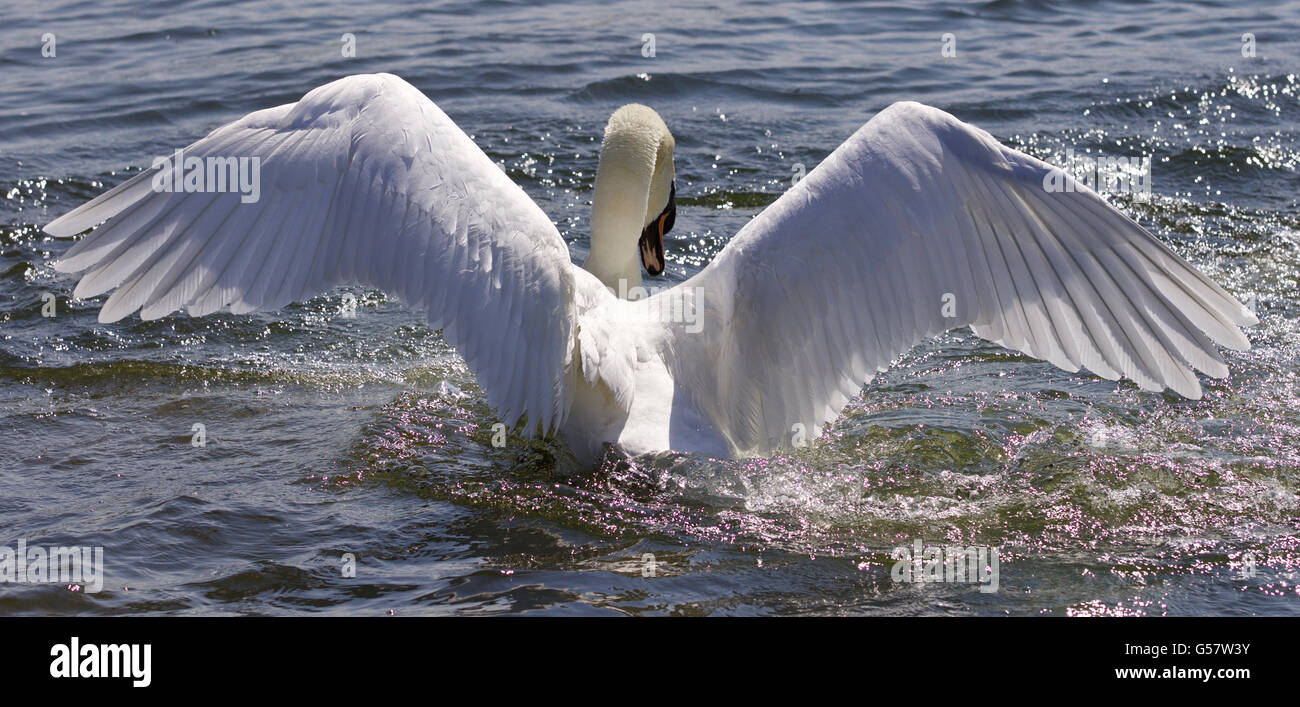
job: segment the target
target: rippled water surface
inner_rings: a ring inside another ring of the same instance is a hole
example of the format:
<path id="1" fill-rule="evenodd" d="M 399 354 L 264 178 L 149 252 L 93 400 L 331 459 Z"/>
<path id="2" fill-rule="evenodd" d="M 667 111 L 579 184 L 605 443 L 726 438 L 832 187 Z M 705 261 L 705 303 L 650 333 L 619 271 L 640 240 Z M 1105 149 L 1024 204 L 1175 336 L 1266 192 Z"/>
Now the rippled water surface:
<path id="1" fill-rule="evenodd" d="M 1300 382 L 1297 378 L 1300 254 L 1300 4 L 1075 2 L 731 3 L 674 8 L 663 2 L 240 3 L 149 2 L 40 2 L 7 14 L 0 33 L 0 544 L 103 546 L 107 581 L 97 595 L 64 585 L 0 585 L 0 614 L 200 613 L 471 614 L 1300 614 Z M 70 243 L 43 236 L 38 227 L 167 153 L 248 112 L 288 102 L 341 75 L 382 71 L 400 74 L 439 103 L 556 221 L 579 263 L 587 253 L 587 221 L 601 129 L 611 110 L 632 100 L 656 107 L 677 137 L 679 217 L 668 245 L 671 281 L 682 281 L 715 255 L 735 231 L 786 187 L 797 163 L 812 167 L 879 109 L 904 98 L 936 105 L 1049 162 L 1073 152 L 1153 156 L 1152 199 L 1110 199 L 1234 294 L 1255 297 L 1262 324 L 1250 331 L 1252 351 L 1227 355 L 1231 378 L 1204 381 L 1206 398 L 1195 402 L 1055 369 L 956 330 L 910 352 L 864 390 L 814 448 L 772 459 L 725 462 L 668 454 L 582 469 L 557 441 L 490 445 L 492 413 L 461 360 L 417 313 L 377 292 L 350 289 L 362 302 L 356 319 L 339 317 L 341 290 L 267 314 L 96 323 L 99 300 L 70 300 L 74 279 L 51 268 Z M 984 594 L 972 585 L 892 582 L 890 549 L 916 541 L 999 548 L 1000 591 Z M 340 57 L 341 34 L 357 36 L 357 58 Z M 957 57 L 941 57 L 941 34 L 956 35 Z M 56 57 L 41 56 L 43 34 L 56 35 Z M 205 425 L 207 446 L 191 446 L 192 425 Z M 645 32 L 656 34 L 655 57 L 641 55 Z M 345 552 L 356 556 L 356 577 L 340 572 Z M 1255 34 L 1256 57 L 1241 54 L 1245 32 Z M 57 317 L 41 316 L 46 293 L 55 296 Z"/>

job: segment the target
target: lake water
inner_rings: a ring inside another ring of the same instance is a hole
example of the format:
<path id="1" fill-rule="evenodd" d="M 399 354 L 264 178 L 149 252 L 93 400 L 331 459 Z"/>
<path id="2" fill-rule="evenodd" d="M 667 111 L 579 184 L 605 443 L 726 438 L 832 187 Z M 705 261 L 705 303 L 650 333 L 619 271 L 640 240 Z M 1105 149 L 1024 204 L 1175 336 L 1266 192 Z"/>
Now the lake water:
<path id="1" fill-rule="evenodd" d="M 6 9 L 0 40 L 0 436 L 0 545 L 103 547 L 105 586 L 0 584 L 0 614 L 764 614 L 1197 615 L 1300 614 L 1300 380 L 1297 376 L 1300 258 L 1300 4 L 1203 2 L 728 3 L 594 2 L 551 7 L 525 2 L 145 2 L 33 2 Z M 699 271 L 743 224 L 880 109 L 905 98 L 938 106 L 1049 162 L 1073 153 L 1152 157 L 1151 199 L 1110 199 L 1234 294 L 1254 297 L 1262 323 L 1249 332 L 1254 350 L 1226 356 L 1232 373 L 1195 402 L 1055 369 L 955 330 L 910 352 L 863 390 L 815 447 L 772 459 L 723 462 L 671 454 L 580 469 L 557 442 L 489 444 L 493 414 L 460 357 L 408 307 L 377 292 L 346 288 L 270 313 L 96 323 L 101 300 L 69 300 L 75 280 L 51 268 L 70 243 L 44 236 L 39 227 L 151 162 L 248 112 L 288 102 L 341 75 L 383 71 L 400 75 L 430 96 L 544 208 L 582 262 L 600 134 L 611 111 L 633 100 L 657 108 L 677 138 L 677 225 L 667 242 L 672 283 Z M 894 582 L 892 550 L 917 543 L 997 549 L 1000 585 Z M 360 299 L 356 318 L 339 316 L 344 293 Z M 356 57 L 342 57 L 343 34 L 355 36 Z M 54 295 L 56 317 L 41 316 L 46 294 Z M 203 424 L 206 445 L 193 446 L 194 424 Z"/>

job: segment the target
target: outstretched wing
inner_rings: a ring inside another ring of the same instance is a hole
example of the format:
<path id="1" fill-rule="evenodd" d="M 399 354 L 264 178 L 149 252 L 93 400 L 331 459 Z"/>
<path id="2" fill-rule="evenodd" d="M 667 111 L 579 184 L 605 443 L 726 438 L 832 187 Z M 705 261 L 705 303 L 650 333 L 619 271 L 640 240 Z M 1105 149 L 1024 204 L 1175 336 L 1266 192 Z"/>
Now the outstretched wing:
<path id="1" fill-rule="evenodd" d="M 69 237 L 108 219 L 107 223 L 75 244 L 56 266 L 65 273 L 87 270 L 73 294 L 84 299 L 117 289 L 100 310 L 100 320 L 111 323 L 140 309 L 142 318 L 155 319 L 183 307 L 196 317 L 228 308 L 235 313 L 277 308 L 348 282 L 378 288 L 426 309 L 428 321 L 462 354 L 492 404 L 511 427 L 526 414 L 531 428 L 552 429 L 566 416 L 569 392 L 565 373 L 574 325 L 573 280 L 568 249 L 549 218 L 432 101 L 399 77 L 379 74 L 350 76 L 312 90 L 298 102 L 252 113 L 184 149 L 185 158 L 197 158 L 216 174 L 233 158 L 244 158 L 251 174 L 256 164 L 258 195 L 209 180 L 199 192 L 165 191 L 172 183 L 157 165 L 47 225 L 46 233 Z"/>
<path id="2" fill-rule="evenodd" d="M 1228 372 L 1213 343 L 1242 351 L 1250 345 L 1238 327 L 1257 321 L 1238 301 L 1093 192 L 1067 178 L 1076 191 L 1047 191 L 1044 179 L 1054 167 L 998 143 L 992 136 L 939 110 L 914 103 L 898 103 L 869 121 L 810 174 L 744 227 L 708 267 L 679 287 L 700 294 L 699 327 L 673 326 L 665 351 L 675 377 L 741 454 L 764 454 L 789 443 L 792 426 L 800 423 L 814 436 L 877 371 L 921 340 L 967 324 L 978 336 L 1075 372 L 1082 366 L 1107 379 L 1130 378 L 1146 391 L 1169 388 L 1191 399 L 1202 394 L 1193 368 L 1219 378 Z"/>

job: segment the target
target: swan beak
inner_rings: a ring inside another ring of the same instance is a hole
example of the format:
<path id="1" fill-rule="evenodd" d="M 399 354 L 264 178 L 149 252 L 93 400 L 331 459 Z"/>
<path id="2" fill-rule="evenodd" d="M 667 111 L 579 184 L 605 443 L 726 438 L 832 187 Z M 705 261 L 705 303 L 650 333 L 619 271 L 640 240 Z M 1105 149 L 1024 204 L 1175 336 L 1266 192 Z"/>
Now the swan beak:
<path id="1" fill-rule="evenodd" d="M 674 227 L 676 210 L 675 203 L 675 180 L 671 186 L 668 202 L 664 209 L 658 217 L 644 228 L 639 240 L 639 246 L 642 262 L 649 275 L 658 276 L 664 272 L 666 265 L 663 243 L 663 237 Z"/>

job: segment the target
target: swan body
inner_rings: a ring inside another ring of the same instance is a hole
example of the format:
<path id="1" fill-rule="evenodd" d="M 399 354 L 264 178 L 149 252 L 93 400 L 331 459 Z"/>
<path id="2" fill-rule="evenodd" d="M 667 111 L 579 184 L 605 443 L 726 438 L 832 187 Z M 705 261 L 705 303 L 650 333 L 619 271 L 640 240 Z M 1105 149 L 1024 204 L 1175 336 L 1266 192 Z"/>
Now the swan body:
<path id="1" fill-rule="evenodd" d="M 108 221 L 75 244 L 55 266 L 63 272 L 85 271 L 73 295 L 85 299 L 115 290 L 100 310 L 100 321 L 113 322 L 136 311 L 147 320 L 184 308 L 192 315 L 274 309 L 348 282 L 381 289 L 425 309 L 428 321 L 460 352 L 503 422 L 528 434 L 560 432 L 579 459 L 593 461 L 610 442 L 631 454 L 671 449 L 720 456 L 761 456 L 817 436 L 864 384 L 908 348 L 947 329 L 966 325 L 983 338 L 1075 372 L 1084 367 L 1107 379 L 1129 378 L 1145 389 L 1201 397 L 1196 370 L 1217 378 L 1228 374 L 1216 345 L 1242 351 L 1250 346 L 1239 327 L 1257 322 L 1249 309 L 1083 185 L 1055 193 L 1043 187 L 1054 168 L 933 107 L 897 102 L 870 120 L 796 185 L 744 226 L 708 267 L 675 288 L 649 293 L 642 288 L 641 268 L 654 275 L 665 268 L 662 239 L 675 220 L 672 135 L 654 110 L 631 104 L 614 113 L 605 134 L 593 201 L 590 258 L 578 268 L 552 221 L 432 101 L 399 77 L 378 74 L 351 76 L 317 88 L 293 104 L 258 111 L 216 130 L 184 151 L 199 158 L 259 157 L 261 198 L 251 202 L 230 191 L 175 192 L 155 189 L 150 169 L 46 225 L 52 236 L 71 236 Z"/>

